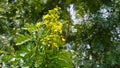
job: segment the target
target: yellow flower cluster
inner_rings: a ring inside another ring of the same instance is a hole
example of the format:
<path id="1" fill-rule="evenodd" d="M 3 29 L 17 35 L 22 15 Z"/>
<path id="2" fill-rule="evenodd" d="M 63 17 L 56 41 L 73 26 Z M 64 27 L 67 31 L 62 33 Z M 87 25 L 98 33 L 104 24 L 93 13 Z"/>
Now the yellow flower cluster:
<path id="1" fill-rule="evenodd" d="M 48 14 L 47 14 L 43 16 L 43 21 L 44 19 L 43 23 L 45 26 L 48 32 L 49 30 L 50 32 L 51 33 L 40 40 L 40 41 L 45 43 L 49 45 L 51 45 L 55 47 L 60 47 L 58 46 L 64 45 L 65 41 L 65 39 L 61 36 L 62 32 L 62 26 L 63 26 L 61 22 L 59 20 L 59 12 L 60 8 L 58 7 L 54 8 L 53 10 L 49 10 Z M 42 25 L 39 23 L 37 23 L 36 26 L 39 27 Z"/>
<path id="2" fill-rule="evenodd" d="M 53 10 L 49 10 L 48 14 L 47 14 L 43 16 L 44 22 L 44 23 L 48 29 L 51 29 L 51 32 L 54 33 L 62 33 L 62 24 L 59 20 L 59 12 L 60 8 L 58 7 L 54 8 Z"/>
<path id="3" fill-rule="evenodd" d="M 46 43 L 47 44 L 54 45 L 52 46 L 58 47 L 60 43 L 61 44 L 64 44 L 65 43 L 65 39 L 63 37 L 56 34 L 57 35 L 53 34 L 54 35 L 50 34 L 52 35 L 48 35 L 42 39 L 40 40 Z"/>
<path id="4" fill-rule="evenodd" d="M 40 28 L 42 24 L 43 23 L 39 22 L 35 25 L 39 28 Z"/>
<path id="5" fill-rule="evenodd" d="M 62 8 L 59 7 L 54 8 L 53 10 L 49 10 L 48 14 L 44 15 L 43 18 L 44 20 L 48 20 L 55 21 L 59 19 L 59 15 L 57 14 L 59 14 L 59 10 Z"/>
<path id="6" fill-rule="evenodd" d="M 53 33 L 58 33 L 62 34 L 62 23 L 61 23 L 57 22 L 59 23 L 54 23 L 51 29 Z"/>

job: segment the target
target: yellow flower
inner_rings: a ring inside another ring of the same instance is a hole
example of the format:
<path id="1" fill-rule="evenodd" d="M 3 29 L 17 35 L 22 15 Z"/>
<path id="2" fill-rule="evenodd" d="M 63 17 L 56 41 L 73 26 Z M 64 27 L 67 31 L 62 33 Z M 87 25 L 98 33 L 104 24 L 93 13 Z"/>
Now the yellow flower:
<path id="1" fill-rule="evenodd" d="M 60 10 L 58 8 L 54 8 L 55 12 L 56 11 Z"/>
<path id="2" fill-rule="evenodd" d="M 39 22 L 35 25 L 39 28 L 40 28 L 40 27 L 42 24 L 43 23 Z"/>
<path id="3" fill-rule="evenodd" d="M 62 37 L 62 41 L 65 41 L 64 37 L 63 39 Z"/>
<path id="4" fill-rule="evenodd" d="M 53 46 L 57 47 L 59 46 L 55 43 L 53 43 Z"/>
<path id="5" fill-rule="evenodd" d="M 60 43 L 65 43 L 65 39 L 59 35 L 63 34 L 62 33 L 62 28 L 63 24 L 59 21 L 59 12 L 60 8 L 58 7 L 54 8 L 53 10 L 49 10 L 48 12 L 49 13 L 43 16 L 44 21 L 43 22 L 45 26 L 46 27 L 44 27 L 46 32 L 48 32 L 48 35 L 42 38 L 41 41 L 41 42 L 45 42 L 45 43 L 53 46 L 54 47 L 59 47 L 60 46 L 58 41 L 60 41 Z M 36 27 L 37 25 L 39 28 L 40 24 L 41 23 L 37 23 Z"/>
<path id="6" fill-rule="evenodd" d="M 49 10 L 49 13 L 52 14 L 54 12 L 51 10 Z"/>
<path id="7" fill-rule="evenodd" d="M 58 31 L 61 33 L 59 34 L 62 34 L 62 30 Z"/>
<path id="8" fill-rule="evenodd" d="M 57 29 L 55 29 L 54 32 L 57 32 Z"/>
<path id="9" fill-rule="evenodd" d="M 45 15 L 44 14 L 43 19 L 48 19 L 49 17 L 48 13 L 47 15 Z"/>
<path id="10" fill-rule="evenodd" d="M 49 40 L 51 39 L 48 37 L 46 37 L 47 42 Z"/>
<path id="11" fill-rule="evenodd" d="M 49 21 L 45 20 L 47 21 L 44 21 L 44 24 L 47 25 L 49 24 Z"/>

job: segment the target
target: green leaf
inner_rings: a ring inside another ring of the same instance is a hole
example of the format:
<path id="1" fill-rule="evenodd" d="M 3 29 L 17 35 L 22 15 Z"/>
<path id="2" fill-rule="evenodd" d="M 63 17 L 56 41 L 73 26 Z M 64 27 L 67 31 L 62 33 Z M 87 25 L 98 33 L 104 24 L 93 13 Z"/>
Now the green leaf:
<path id="1" fill-rule="evenodd" d="M 69 52 L 65 50 L 64 50 L 58 54 L 58 59 L 57 63 L 59 63 L 61 67 L 70 68 L 74 68 L 72 62 L 72 58 Z"/>
<path id="2" fill-rule="evenodd" d="M 24 35 L 18 34 L 18 37 L 14 40 L 16 43 L 16 45 L 20 45 L 32 40 L 33 38 L 33 37 L 27 34 Z"/>
<path id="3" fill-rule="evenodd" d="M 8 54 L 6 51 L 0 50 L 0 54 L 4 53 L 2 54 Z"/>
<path id="4" fill-rule="evenodd" d="M 35 25 L 31 24 L 25 24 L 23 28 L 21 28 L 27 30 L 31 33 L 34 32 L 38 29 L 37 28 Z"/>

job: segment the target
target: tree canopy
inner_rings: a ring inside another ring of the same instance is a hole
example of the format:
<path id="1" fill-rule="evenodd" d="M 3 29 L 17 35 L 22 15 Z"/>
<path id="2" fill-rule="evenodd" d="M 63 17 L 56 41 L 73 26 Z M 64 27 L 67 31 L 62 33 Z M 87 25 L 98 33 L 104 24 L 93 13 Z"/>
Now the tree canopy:
<path id="1" fill-rule="evenodd" d="M 7 67 L 20 68 L 18 67 L 37 68 L 80 68 L 119 68 L 120 66 L 120 22 L 120 0 L 0 0 L 0 64 L 1 62 L 0 67 Z"/>

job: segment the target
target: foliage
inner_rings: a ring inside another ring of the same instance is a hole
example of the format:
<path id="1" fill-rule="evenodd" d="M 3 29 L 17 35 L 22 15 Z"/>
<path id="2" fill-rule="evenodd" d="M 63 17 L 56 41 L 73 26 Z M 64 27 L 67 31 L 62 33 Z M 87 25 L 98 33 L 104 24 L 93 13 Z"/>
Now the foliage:
<path id="1" fill-rule="evenodd" d="M 119 68 L 120 66 L 120 61 L 118 61 L 120 58 L 118 57 L 120 53 L 119 54 L 119 49 L 118 49 L 120 45 L 119 43 L 120 41 L 119 30 L 120 26 L 119 21 L 120 20 L 119 17 L 120 16 L 119 14 L 118 5 L 116 5 L 120 2 L 115 3 L 114 1 L 108 1 L 110 2 L 106 2 L 106 4 L 102 3 L 100 3 L 101 6 L 96 8 L 94 7 L 87 7 L 89 8 L 86 13 L 85 12 L 86 17 L 82 16 L 82 22 L 79 22 L 81 23 L 75 25 L 75 28 L 78 30 L 73 36 L 74 37 L 76 38 L 72 40 L 73 42 L 74 41 L 72 44 L 74 50 L 78 52 L 79 52 L 78 59 L 77 57 L 76 62 L 78 62 L 78 67 L 87 68 L 87 67 L 96 68 L 98 67 L 103 68 Z M 93 8 L 97 9 L 93 14 L 94 9 L 91 9 Z M 92 3 L 97 4 L 97 3 L 92 2 Z M 71 37 L 73 37 L 72 36 L 68 36 Z M 97 2 L 96 0 L 95 2 Z M 90 2 L 87 4 L 89 4 Z M 71 42 L 70 40 L 70 44 Z M 79 62 L 78 60 L 79 58 Z"/>
<path id="2" fill-rule="evenodd" d="M 62 24 L 59 20 L 59 12 L 60 8 L 58 7 L 57 7 L 52 10 L 49 10 L 48 14 L 44 15 L 43 18 L 43 22 L 38 22 L 36 25 L 32 24 L 27 24 L 23 27 L 21 31 L 23 30 L 27 30 L 23 34 L 17 33 L 16 37 L 17 36 L 14 40 L 16 42 L 16 46 L 20 48 L 14 52 L 5 54 L 2 56 L 2 60 L 6 66 L 4 67 L 31 67 L 52 68 L 62 68 L 64 67 L 69 68 L 73 68 L 72 62 L 72 58 L 70 54 L 67 50 L 63 49 L 65 48 L 65 40 L 62 35 Z M 12 46 L 13 50 L 15 49 Z M 52 17 L 55 16 L 57 17 Z"/>
<path id="3" fill-rule="evenodd" d="M 51 61 L 55 61 L 54 62 L 50 62 L 51 64 L 47 66 L 53 66 L 54 68 L 54 64 L 58 66 L 65 65 L 70 66 L 72 65 L 68 65 L 65 63 L 61 63 L 63 62 L 61 59 L 57 59 L 58 56 L 65 59 L 71 61 L 71 59 L 69 59 L 65 58 L 70 56 L 71 54 L 73 58 L 74 57 L 73 63 L 75 67 L 76 68 L 80 67 L 81 68 L 98 68 L 96 67 L 103 68 L 120 68 L 120 56 L 119 58 L 120 52 L 120 22 L 119 24 L 120 18 L 120 0 L 53 0 L 40 0 L 0 0 L 0 59 L 4 56 L 8 56 L 9 54 L 9 57 L 4 57 L 4 59 L 12 60 L 16 60 L 16 64 L 13 63 L 15 62 L 11 62 L 3 61 L 9 63 L 6 65 L 11 66 L 8 64 L 14 64 L 14 66 L 18 65 L 29 66 L 42 65 L 37 62 L 43 62 L 38 60 L 35 64 L 36 59 L 45 59 L 44 56 L 47 56 L 47 60 Z M 57 5 L 58 7 L 62 7 L 61 8 L 60 12 L 56 12 L 56 11 L 57 10 L 53 8 Z M 70 53 L 66 50 L 65 45 L 70 51 Z M 22 64 L 20 63 L 24 61 L 28 64 Z M 45 67 L 44 63 L 45 64 L 49 62 L 45 62 L 44 61 L 43 67 Z M 32 60 L 28 57 L 32 56 Z M 40 54 L 38 53 L 35 52 L 40 51 Z M 38 56 L 42 56 L 38 58 L 35 57 Z M 49 56 L 55 58 L 48 58 Z M 56 63 L 54 63 L 58 60 L 60 61 Z M 62 57 L 65 54 L 66 57 Z M 23 58 L 27 56 L 27 59 Z M 73 13 L 71 16 L 70 12 Z M 54 9 L 55 11 L 50 11 Z M 77 19 L 77 25 L 76 23 L 75 19 L 76 21 Z M 3 65 L 7 63 L 2 63 Z M 70 6 L 73 5 L 73 7 Z M 71 18 L 74 17 L 74 19 Z M 55 42 L 53 43 L 50 42 Z M 35 56 L 34 53 L 36 54 Z M 2 61 L 1 59 L 0 62 Z"/>

